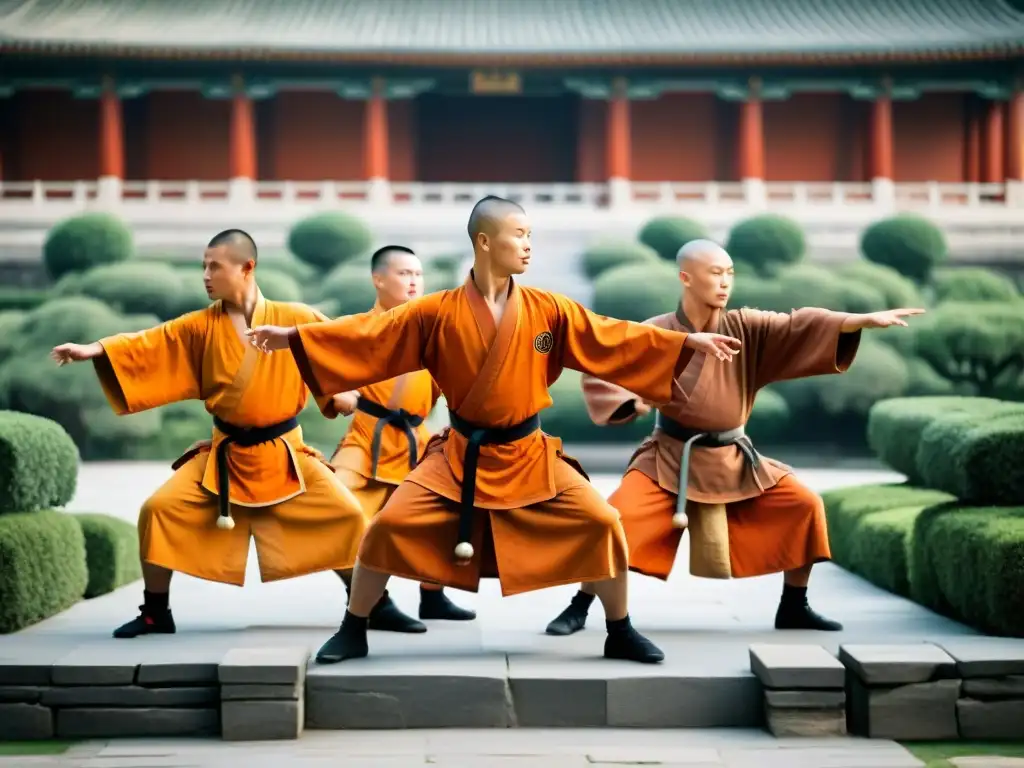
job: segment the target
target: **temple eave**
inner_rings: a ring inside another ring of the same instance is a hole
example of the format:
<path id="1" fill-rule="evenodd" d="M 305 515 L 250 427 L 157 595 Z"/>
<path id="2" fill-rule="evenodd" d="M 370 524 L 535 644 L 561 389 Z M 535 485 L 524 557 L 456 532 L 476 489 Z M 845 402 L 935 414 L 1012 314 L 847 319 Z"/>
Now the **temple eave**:
<path id="1" fill-rule="evenodd" d="M 647 66 L 699 65 L 785 65 L 903 63 L 1006 60 L 1024 54 L 1024 42 L 990 43 L 975 47 L 924 48 L 916 50 L 843 50 L 692 52 L 522 52 L 388 51 L 323 50 L 251 47 L 214 49 L 207 47 L 157 46 L 1 41 L 0 54 L 45 58 L 80 56 L 109 59 L 138 60 L 298 61 L 305 62 L 385 64 L 420 66 L 596 66 L 620 65 Z"/>

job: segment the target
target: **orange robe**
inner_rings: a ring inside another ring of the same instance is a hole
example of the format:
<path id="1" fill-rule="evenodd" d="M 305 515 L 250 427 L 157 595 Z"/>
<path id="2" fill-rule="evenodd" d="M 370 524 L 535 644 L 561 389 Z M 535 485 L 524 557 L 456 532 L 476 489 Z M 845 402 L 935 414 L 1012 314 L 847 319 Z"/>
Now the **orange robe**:
<path id="1" fill-rule="evenodd" d="M 486 302 L 470 279 L 462 287 L 428 295 L 381 314 L 368 313 L 301 327 L 292 339 L 292 352 L 313 394 L 351 390 L 425 367 L 448 401 L 452 417 L 485 428 L 505 428 L 522 423 L 553 403 L 547 389 L 565 366 L 617 382 L 655 402 L 668 402 L 672 381 L 692 355 L 683 346 L 686 334 L 599 316 L 565 297 L 512 283 L 501 323 L 496 325 Z M 499 577 L 503 594 L 510 595 L 562 584 L 611 578 L 627 568 L 627 551 L 618 514 L 588 481 L 577 461 L 563 454 L 561 441 L 537 429 L 513 442 L 483 445 L 475 482 L 473 544 L 477 556 L 463 565 L 454 558 L 467 437 L 452 427 L 432 439 L 420 464 L 409 474 L 368 528 L 358 558 L 369 569 L 476 592 L 481 577 Z"/>
<path id="2" fill-rule="evenodd" d="M 338 479 L 322 455 L 303 443 L 301 427 L 297 426 L 278 438 L 247 448 L 234 443 L 228 450 L 229 499 L 236 524 L 232 531 L 217 528 L 219 484 L 213 455 L 226 435 L 214 426 L 211 441 L 201 441 L 175 462 L 175 474 L 144 503 L 139 518 L 141 560 L 207 580 L 238 585 L 244 583 L 250 536 L 255 538 L 262 580 L 272 581 L 329 569 L 351 569 L 367 522 L 357 501 Z M 108 337 L 100 341 L 106 354 L 93 361 L 103 389 L 116 414 L 130 414 L 188 399 L 204 399 L 207 411 L 231 426 L 257 428 L 284 422 L 300 414 L 310 396 L 290 354 L 263 355 L 240 336 L 221 302 L 145 331 Z M 270 324 L 290 326 L 327 319 L 306 305 L 266 301 L 260 294 L 251 325 Z M 331 415 L 330 397 L 318 398 L 322 411 Z"/>
<path id="3" fill-rule="evenodd" d="M 761 455 L 755 469 L 737 444 L 706 448 L 695 444 L 691 450 L 686 497 L 691 518 L 691 572 L 704 577 L 748 577 L 795 569 L 831 558 L 821 498 L 793 477 L 791 467 Z M 743 347 L 731 363 L 722 363 L 699 352 L 674 385 L 671 402 L 659 407 L 660 415 L 696 432 L 723 432 L 743 426 L 749 417 L 758 389 L 771 383 L 809 376 L 843 372 L 853 363 L 861 333 L 842 333 L 840 328 L 847 315 L 820 309 L 803 309 L 787 314 L 744 309 L 714 314 L 705 330 L 740 338 Z M 683 442 L 658 429 L 635 452 L 618 489 L 608 499 L 620 511 L 630 549 L 630 570 L 667 580 L 684 530 L 672 526 L 677 503 Z M 633 405 L 642 398 L 627 389 L 591 376 L 583 376 L 582 385 L 590 417 L 599 425 L 625 423 L 637 417 Z M 695 567 L 710 544 L 695 541 L 699 537 L 724 537 L 723 567 L 711 573 Z M 666 329 L 691 330 L 690 322 L 679 311 L 648 319 L 645 323 Z M 720 531 L 711 522 L 716 507 L 722 510 Z"/>

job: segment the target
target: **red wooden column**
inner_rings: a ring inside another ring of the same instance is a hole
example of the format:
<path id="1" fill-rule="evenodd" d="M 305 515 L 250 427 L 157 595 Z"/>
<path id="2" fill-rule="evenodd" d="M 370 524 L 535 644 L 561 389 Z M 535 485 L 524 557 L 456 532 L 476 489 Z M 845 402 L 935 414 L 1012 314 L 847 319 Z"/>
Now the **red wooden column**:
<path id="1" fill-rule="evenodd" d="M 870 114 L 870 176 L 873 188 L 873 198 L 876 203 L 891 204 L 895 202 L 894 172 L 893 109 L 892 105 L 891 84 L 886 79 L 881 90 L 872 103 Z"/>
<path id="2" fill-rule="evenodd" d="M 251 189 L 251 184 L 257 175 L 257 162 L 254 112 L 252 101 L 246 91 L 241 77 L 237 76 L 233 80 L 233 92 L 231 105 L 229 150 L 230 154 L 229 168 L 233 190 L 241 193 L 244 187 Z"/>
<path id="3" fill-rule="evenodd" d="M 983 159 L 982 170 L 984 183 L 1000 183 L 1004 181 L 1004 116 L 1005 106 L 1003 102 L 996 100 L 991 100 L 986 103 L 983 143 Z"/>
<path id="4" fill-rule="evenodd" d="M 1018 182 L 1024 181 L 1024 84 L 1018 83 L 1007 105 L 1006 134 L 1005 157 L 1006 155 L 1005 176 L 1007 181 Z"/>
<path id="5" fill-rule="evenodd" d="M 383 78 L 373 78 L 369 97 L 365 105 L 363 134 L 364 176 L 368 183 L 368 201 L 387 205 L 392 202 L 389 181 L 389 132 L 387 94 L 387 85 Z"/>
<path id="6" fill-rule="evenodd" d="M 112 202 L 120 199 L 125 165 L 122 105 L 112 77 L 105 77 L 103 83 L 99 100 L 99 175 L 96 195 L 102 200 Z"/>
<path id="7" fill-rule="evenodd" d="M 609 205 L 613 207 L 628 205 L 632 202 L 632 191 L 630 186 L 632 145 L 631 138 L 631 116 L 627 82 L 625 78 L 616 78 L 612 84 L 606 115 L 606 172 L 609 196 Z"/>
<path id="8" fill-rule="evenodd" d="M 963 172 L 964 180 L 968 183 L 977 183 L 981 181 L 982 150 L 982 129 L 980 103 L 974 95 L 968 97 L 966 104 L 964 134 L 964 165 Z"/>
<path id="9" fill-rule="evenodd" d="M 749 180 L 763 182 L 765 173 L 765 151 L 763 121 L 763 109 L 760 90 L 760 80 L 752 77 L 747 98 L 740 104 L 738 137 L 739 179 L 745 182 Z"/>

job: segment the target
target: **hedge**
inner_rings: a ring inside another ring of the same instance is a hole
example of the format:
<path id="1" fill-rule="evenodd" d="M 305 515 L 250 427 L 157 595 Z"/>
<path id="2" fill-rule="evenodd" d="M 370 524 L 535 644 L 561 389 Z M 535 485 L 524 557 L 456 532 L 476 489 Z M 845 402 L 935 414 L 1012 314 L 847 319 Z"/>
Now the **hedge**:
<path id="1" fill-rule="evenodd" d="M 49 231 L 43 249 L 43 261 L 49 276 L 55 280 L 69 273 L 82 272 L 99 265 L 125 261 L 131 257 L 134 248 L 132 233 L 122 221 L 110 215 L 101 213 L 90 213 L 71 218 L 59 223 Z"/>
<path id="2" fill-rule="evenodd" d="M 373 285 L 369 263 L 360 259 L 356 259 L 348 263 L 342 264 L 332 270 L 322 279 L 320 287 L 321 300 L 330 305 L 332 311 L 328 313 L 331 317 L 365 312 L 372 308 L 376 299 L 376 291 Z"/>
<path id="3" fill-rule="evenodd" d="M 66 431 L 54 421 L 29 414 L 9 411 L 0 411 L 0 514 L 30 512 L 52 506 L 63 506 L 73 497 L 76 489 L 79 455 L 76 445 Z"/>
<path id="4" fill-rule="evenodd" d="M 655 217 L 644 225 L 638 235 L 639 242 L 652 249 L 660 258 L 669 262 L 676 263 L 678 252 L 682 247 L 693 240 L 708 239 L 708 233 L 703 225 L 689 218 L 676 216 Z"/>
<path id="5" fill-rule="evenodd" d="M 0 515 L 0 633 L 10 633 L 52 616 L 72 606 L 83 596 L 89 579 L 88 575 L 84 533 L 74 516 L 51 510 Z"/>
<path id="6" fill-rule="evenodd" d="M 659 261 L 659 255 L 654 249 L 641 243 L 617 240 L 607 240 L 588 247 L 582 254 L 582 264 L 584 272 L 589 279 L 593 280 L 609 269 L 628 264 L 651 264 Z"/>
<path id="7" fill-rule="evenodd" d="M 294 225 L 289 234 L 287 245 L 289 251 L 302 261 L 322 272 L 329 270 L 369 251 L 373 235 L 361 219 L 339 212 L 326 212 L 312 215 Z"/>
<path id="8" fill-rule="evenodd" d="M 842 280 L 851 279 L 861 284 L 870 286 L 882 294 L 887 309 L 925 306 L 925 301 L 915 283 L 890 267 L 863 259 L 859 259 L 842 265 L 832 273 Z"/>
<path id="9" fill-rule="evenodd" d="M 593 283 L 594 292 L 592 308 L 597 314 L 640 322 L 656 315 L 674 311 L 680 300 L 681 288 L 678 271 L 674 264 L 660 261 L 650 264 L 627 264 L 606 269 Z"/>
<path id="10" fill-rule="evenodd" d="M 1 286 L 0 291 L 0 313 L 8 311 L 18 311 L 31 310 L 45 302 L 50 296 L 49 290 L 20 287 Z"/>
<path id="11" fill-rule="evenodd" d="M 937 302 L 955 301 L 959 302 L 1018 301 L 1022 297 L 1014 281 L 1008 276 L 999 272 L 979 267 L 936 269 L 931 280 Z"/>
<path id="12" fill-rule="evenodd" d="M 926 218 L 912 214 L 902 214 L 873 223 L 862 234 L 860 247 L 863 254 L 869 261 L 890 267 L 905 276 L 921 284 L 926 283 L 935 267 L 947 258 L 948 252 L 946 240 L 941 230 Z"/>
<path id="13" fill-rule="evenodd" d="M 123 520 L 102 514 L 82 513 L 73 515 L 80 525 L 84 536 L 88 573 L 88 583 L 84 592 L 84 598 L 92 598 L 106 594 L 142 578 L 142 572 L 139 555 L 139 543 L 137 527 Z"/>
<path id="14" fill-rule="evenodd" d="M 795 264 L 803 258 L 806 247 L 803 229 L 798 223 L 789 218 L 773 214 L 764 214 L 741 221 L 730 232 L 726 248 L 735 261 L 748 263 L 756 267 L 760 274 L 766 276 L 774 275 L 781 268 Z"/>

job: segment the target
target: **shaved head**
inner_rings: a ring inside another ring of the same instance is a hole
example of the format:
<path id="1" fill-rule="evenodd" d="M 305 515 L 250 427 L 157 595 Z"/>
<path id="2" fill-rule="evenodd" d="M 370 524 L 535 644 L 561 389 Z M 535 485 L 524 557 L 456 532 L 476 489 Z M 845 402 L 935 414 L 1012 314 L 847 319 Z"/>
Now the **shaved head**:
<path id="1" fill-rule="evenodd" d="M 372 254 L 370 263 L 371 267 L 371 273 L 377 274 L 385 270 L 389 263 L 391 256 L 398 254 L 404 254 L 414 256 L 416 255 L 414 251 L 407 247 L 399 245 L 386 245 L 376 251 Z"/>
<path id="2" fill-rule="evenodd" d="M 487 196 L 478 201 L 472 210 L 469 218 L 468 233 L 471 239 L 475 244 L 479 234 L 483 233 L 489 235 L 495 234 L 499 223 L 512 214 L 525 214 L 525 210 L 518 204 L 512 201 L 494 196 Z"/>
<path id="3" fill-rule="evenodd" d="M 677 264 L 681 271 L 690 271 L 695 264 L 707 264 L 713 262 L 732 263 L 732 259 L 724 248 L 711 240 L 703 239 L 697 239 L 689 242 L 680 248 L 677 254 Z"/>
<path id="4" fill-rule="evenodd" d="M 229 229 L 216 234 L 208 244 L 207 249 L 225 247 L 239 262 L 245 262 L 251 260 L 255 264 L 258 256 L 257 247 L 253 238 L 245 231 L 238 229 Z"/>

